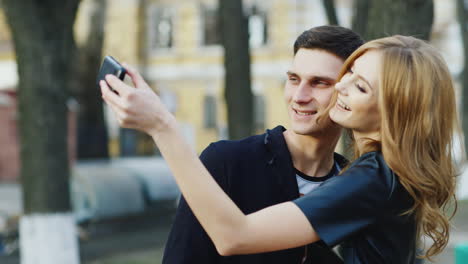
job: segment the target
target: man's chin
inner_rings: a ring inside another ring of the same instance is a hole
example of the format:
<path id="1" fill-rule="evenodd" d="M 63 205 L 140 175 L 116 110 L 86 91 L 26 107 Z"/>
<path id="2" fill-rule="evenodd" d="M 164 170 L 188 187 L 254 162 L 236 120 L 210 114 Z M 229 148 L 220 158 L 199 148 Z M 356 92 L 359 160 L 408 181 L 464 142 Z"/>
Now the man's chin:
<path id="1" fill-rule="evenodd" d="M 332 122 L 328 122 L 327 125 L 318 126 L 320 125 L 312 126 L 298 126 L 293 124 L 290 129 L 291 130 L 296 134 L 306 136 L 318 136 L 326 134 L 330 134 L 333 131 L 339 130 L 340 128 L 336 123 Z"/>
<path id="2" fill-rule="evenodd" d="M 314 135 L 323 133 L 325 130 L 325 128 L 317 127 L 306 127 L 296 126 L 292 126 L 291 129 L 295 134 L 302 135 Z"/>

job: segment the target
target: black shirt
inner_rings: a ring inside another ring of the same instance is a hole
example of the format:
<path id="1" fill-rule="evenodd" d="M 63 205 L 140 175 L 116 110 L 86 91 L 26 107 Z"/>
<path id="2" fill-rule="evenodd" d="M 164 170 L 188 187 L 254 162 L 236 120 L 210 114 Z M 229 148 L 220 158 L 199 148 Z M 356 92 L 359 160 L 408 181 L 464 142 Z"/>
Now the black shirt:
<path id="1" fill-rule="evenodd" d="M 307 195 L 293 202 L 302 210 L 319 236 L 328 246 L 332 247 L 341 243 L 344 260 L 346 264 L 374 264 L 385 263 L 400 264 L 413 263 L 415 258 L 416 236 L 416 227 L 414 215 L 400 215 L 412 206 L 413 200 L 401 184 L 398 179 L 385 162 L 380 152 L 370 152 L 363 155 L 350 165 L 349 169 L 341 175 L 332 178 Z"/>

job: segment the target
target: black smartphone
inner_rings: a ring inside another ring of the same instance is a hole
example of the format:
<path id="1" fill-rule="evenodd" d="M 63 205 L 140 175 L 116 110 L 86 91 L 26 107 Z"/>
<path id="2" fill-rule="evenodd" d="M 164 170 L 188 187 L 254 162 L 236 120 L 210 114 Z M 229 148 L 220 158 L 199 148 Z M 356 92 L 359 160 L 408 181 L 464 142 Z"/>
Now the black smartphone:
<path id="1" fill-rule="evenodd" d="M 101 80 L 105 80 L 105 75 L 110 74 L 117 76 L 120 80 L 124 80 L 126 72 L 126 70 L 116 59 L 111 56 L 106 56 L 104 59 L 97 77 L 97 84 L 98 88 L 100 87 L 99 83 Z"/>

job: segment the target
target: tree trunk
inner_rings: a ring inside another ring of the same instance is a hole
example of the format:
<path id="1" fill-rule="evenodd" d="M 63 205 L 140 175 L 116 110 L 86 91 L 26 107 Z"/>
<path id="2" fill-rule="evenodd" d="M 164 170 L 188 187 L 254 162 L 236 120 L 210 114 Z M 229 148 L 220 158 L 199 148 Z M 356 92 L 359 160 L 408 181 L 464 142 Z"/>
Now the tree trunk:
<path id="1" fill-rule="evenodd" d="M 336 11 L 335 4 L 334 0 L 322 0 L 323 5 L 325 9 L 328 21 L 330 25 L 339 25 L 338 17 L 337 16 Z"/>
<path id="2" fill-rule="evenodd" d="M 253 95 L 251 89 L 250 62 L 249 48 L 248 27 L 247 17 L 244 15 L 241 0 L 219 0 L 219 17 L 222 42 L 224 49 L 225 83 L 225 99 L 227 104 L 228 124 L 229 138 L 234 139 L 238 139 L 249 136 L 253 133 Z"/>
<path id="3" fill-rule="evenodd" d="M 433 0 L 371 0 L 365 1 L 361 0 L 357 0 L 356 4 L 358 8 L 357 11 L 365 12 L 367 3 L 368 13 L 356 13 L 354 26 L 358 26 L 365 21 L 364 18 L 368 16 L 367 23 L 364 30 L 360 33 L 361 28 L 357 28 L 357 32 L 361 34 L 366 40 L 370 40 L 397 34 L 404 35 L 410 35 L 422 39 L 429 40 L 433 23 L 434 11 L 434 7 Z M 361 19 L 363 20 L 359 22 L 355 20 Z"/>
<path id="4" fill-rule="evenodd" d="M 463 107 L 462 112 L 462 123 L 464 134 L 468 129 L 468 27 L 467 23 L 468 15 L 468 6 L 466 5 L 464 0 L 457 0 L 457 9 L 462 38 L 464 54 L 464 66 L 461 77 L 462 89 L 462 97 L 463 101 L 462 106 Z M 465 138 L 465 151 L 468 150 L 468 139 Z"/>
<path id="5" fill-rule="evenodd" d="M 139 0 L 138 11 L 138 37 L 137 41 L 138 51 L 138 60 L 140 67 L 140 72 L 143 77 L 147 80 L 148 72 L 148 61 L 149 57 L 148 50 L 148 25 L 147 20 L 148 0 Z"/>
<path id="6" fill-rule="evenodd" d="M 359 34 L 364 38 L 364 36 L 366 32 L 368 20 L 369 10 L 370 4 L 370 0 L 354 0 L 354 12 L 352 22 L 352 29 Z"/>
<path id="7" fill-rule="evenodd" d="M 19 83 L 19 125 L 22 187 L 24 215 L 21 219 L 20 227 L 21 243 L 21 256 L 23 264 L 36 263 L 79 263 L 73 218 L 70 212 L 69 165 L 67 149 L 67 106 L 69 79 L 73 38 L 73 26 L 79 0 L 54 0 L 32 1 L 2 0 L 6 16 L 11 29 L 18 67 Z"/>
<path id="8" fill-rule="evenodd" d="M 106 13 L 106 0 L 94 0 L 93 7 L 90 18 L 90 27 L 87 39 L 82 46 L 76 47 L 75 52 L 75 60 L 73 72 L 73 94 L 79 102 L 77 144 L 77 155 L 79 159 L 105 158 L 109 158 L 108 147 L 108 138 L 103 109 L 103 105 L 99 89 L 96 82 L 96 78 L 101 62 L 104 37 L 104 29 Z"/>

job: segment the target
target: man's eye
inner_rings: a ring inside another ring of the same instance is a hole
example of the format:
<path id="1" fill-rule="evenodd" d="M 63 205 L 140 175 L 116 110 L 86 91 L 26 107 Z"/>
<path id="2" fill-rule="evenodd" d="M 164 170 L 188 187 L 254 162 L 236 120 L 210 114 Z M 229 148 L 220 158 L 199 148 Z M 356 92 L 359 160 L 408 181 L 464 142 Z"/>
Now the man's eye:
<path id="1" fill-rule="evenodd" d="M 328 82 L 324 81 L 314 81 L 313 83 L 316 85 L 320 85 L 329 86 L 330 84 Z"/>
<path id="2" fill-rule="evenodd" d="M 295 77 L 289 77 L 289 79 L 288 77 L 289 81 L 297 81 L 297 78 Z"/>

